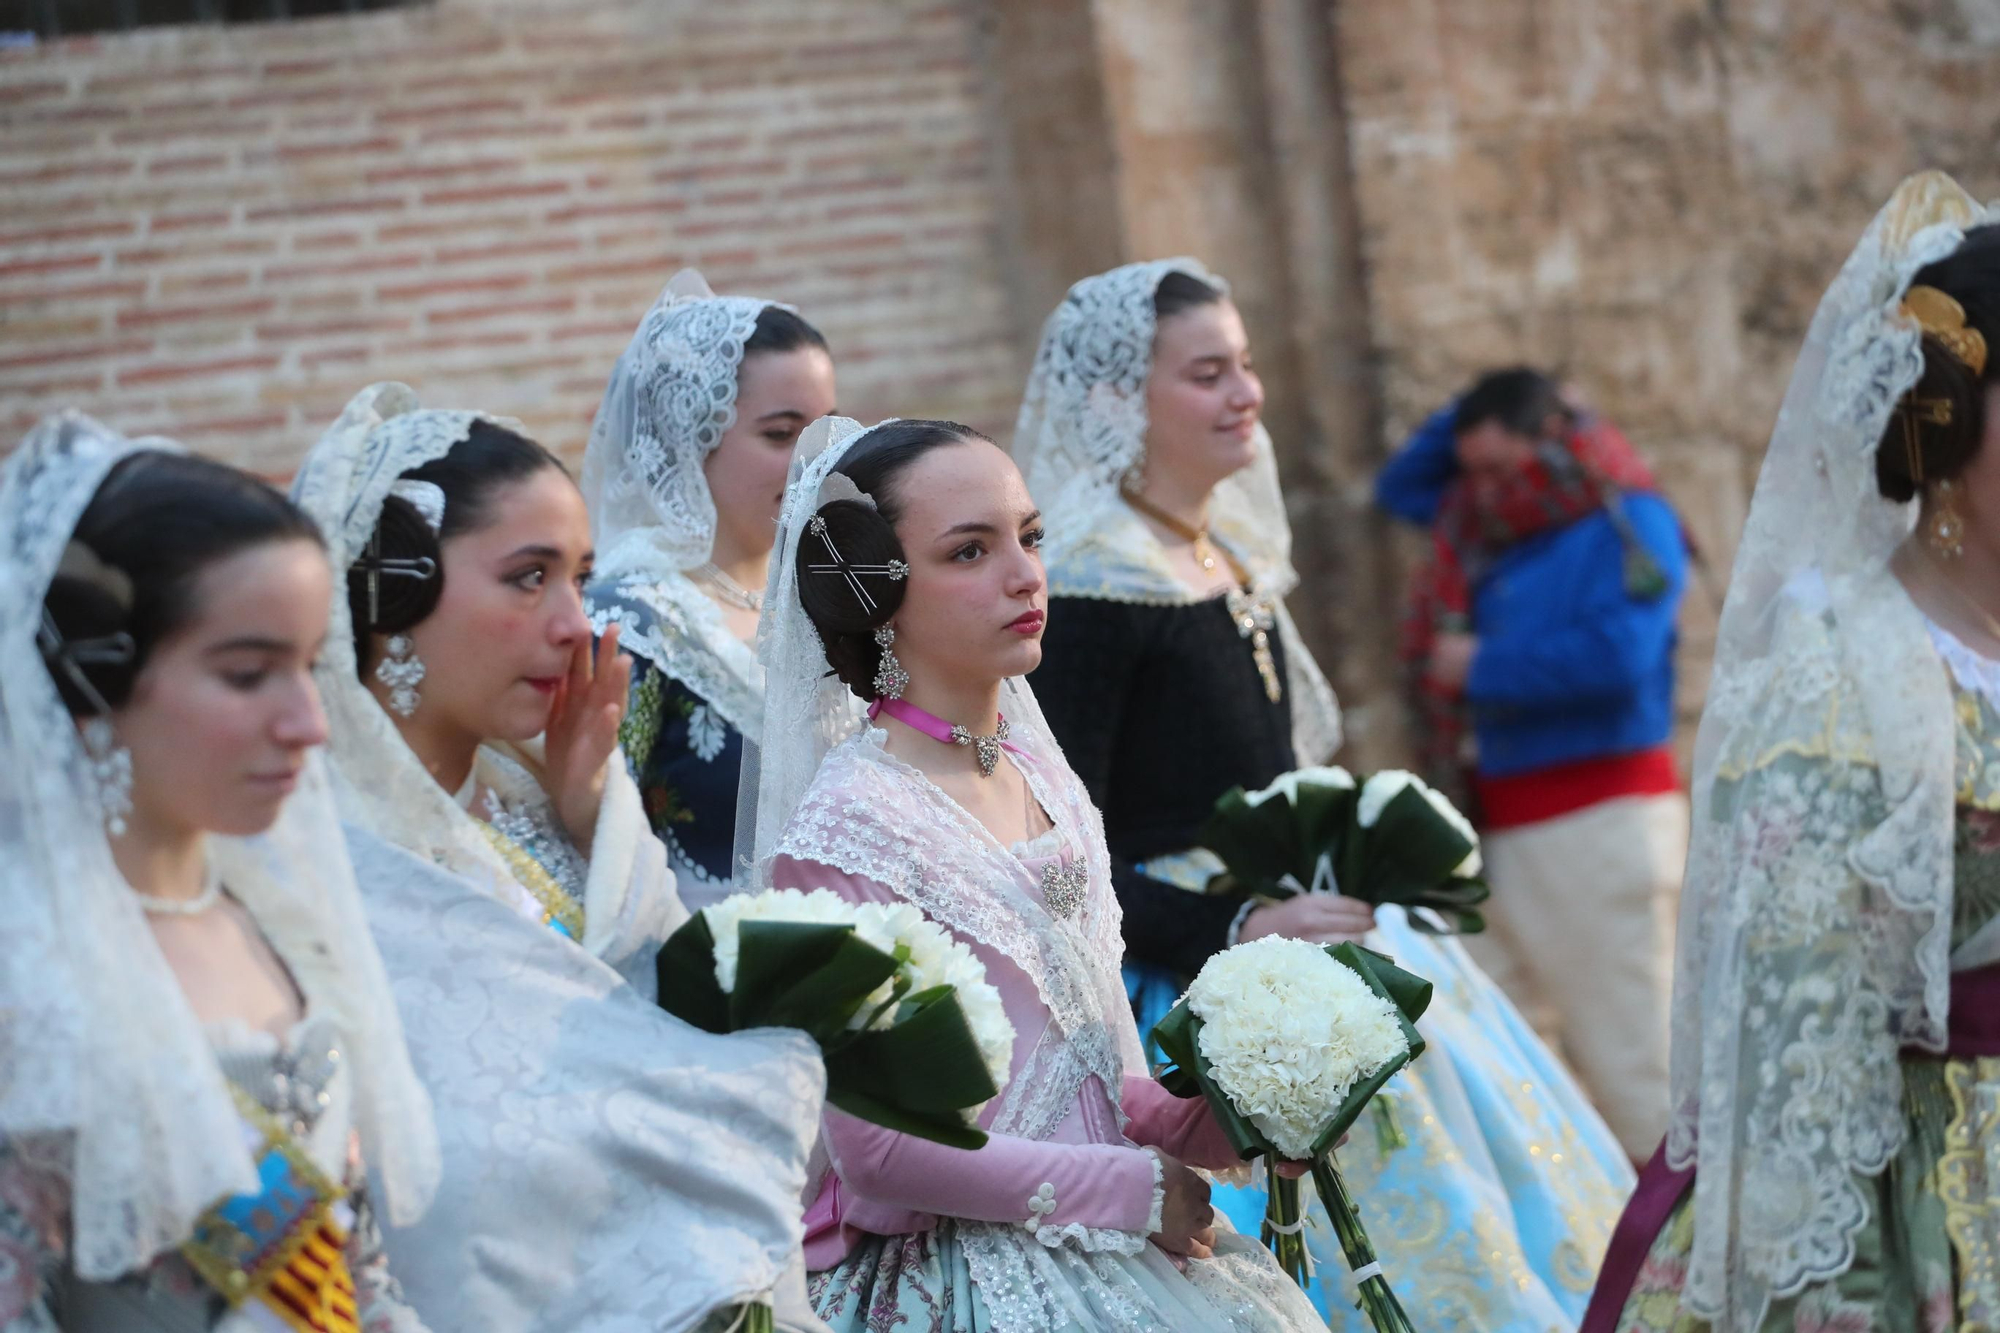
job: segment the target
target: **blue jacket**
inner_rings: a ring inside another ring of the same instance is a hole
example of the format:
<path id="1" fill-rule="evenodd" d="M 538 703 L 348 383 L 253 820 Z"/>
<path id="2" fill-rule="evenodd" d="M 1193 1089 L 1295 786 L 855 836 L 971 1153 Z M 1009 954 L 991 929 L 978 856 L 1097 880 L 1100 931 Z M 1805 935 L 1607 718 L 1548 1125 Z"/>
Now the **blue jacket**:
<path id="1" fill-rule="evenodd" d="M 1687 549 L 1678 518 L 1665 500 L 1652 493 L 1629 493 L 1622 498 L 1623 515 L 1668 579 L 1668 591 L 1652 600 L 1637 601 L 1624 590 L 1624 548 L 1612 518 L 1602 511 L 1515 545 L 1496 561 L 1473 592 L 1473 630 L 1480 642 L 1465 686 L 1477 734 L 1480 773 L 1489 777 L 1511 776 L 1567 763 L 1648 749 L 1666 742 L 1672 733 L 1677 611 L 1687 580 Z M 1458 470 L 1449 406 L 1427 420 L 1379 474 L 1374 492 L 1378 506 L 1413 523 L 1429 526 Z"/>

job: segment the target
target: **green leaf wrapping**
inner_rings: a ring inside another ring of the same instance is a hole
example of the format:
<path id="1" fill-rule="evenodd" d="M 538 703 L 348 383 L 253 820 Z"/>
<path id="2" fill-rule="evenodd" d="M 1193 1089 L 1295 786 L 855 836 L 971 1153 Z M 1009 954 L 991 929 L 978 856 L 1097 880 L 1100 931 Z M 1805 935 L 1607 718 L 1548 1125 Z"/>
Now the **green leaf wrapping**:
<path id="1" fill-rule="evenodd" d="M 1327 953 L 1359 975 L 1371 989 L 1394 1005 L 1409 1049 L 1354 1087 L 1314 1141 L 1314 1155 L 1325 1152 L 1340 1139 L 1390 1077 L 1425 1050 L 1425 1042 L 1413 1024 L 1428 1007 L 1432 996 L 1432 983 L 1394 965 L 1388 957 L 1349 942 L 1325 948 Z M 1248 1117 L 1238 1113 L 1225 1092 L 1215 1083 L 1207 1060 L 1200 1052 L 1199 1036 L 1204 1023 L 1183 998 L 1153 1029 L 1152 1038 L 1171 1065 L 1160 1073 L 1159 1082 L 1177 1096 L 1203 1095 L 1223 1132 L 1242 1159 L 1277 1155 L 1276 1148 Z"/>
<path id="2" fill-rule="evenodd" d="M 906 996 L 895 1007 L 896 1020 L 889 1028 L 854 1031 L 847 1026 L 871 993 L 897 973 L 897 958 L 861 940 L 847 924 L 751 920 L 739 924 L 737 976 L 733 993 L 724 994 L 715 978 L 714 937 L 704 915 L 697 913 L 668 939 L 657 962 L 661 1006 L 693 1026 L 719 1034 L 768 1025 L 802 1029 L 819 1043 L 827 1070 L 829 1103 L 855 1116 L 893 1130 L 968 1149 L 984 1145 L 987 1135 L 966 1125 L 963 1111 L 998 1094 L 954 989 L 944 985 Z"/>
<path id="3" fill-rule="evenodd" d="M 729 1001 L 715 978 L 714 939 L 705 915 L 697 912 L 667 939 L 656 959 L 659 1006 L 699 1030 L 715 1033 L 729 1032 Z"/>
<path id="4" fill-rule="evenodd" d="M 1362 828 L 1358 818 L 1360 789 L 1300 781 L 1293 800 L 1278 792 L 1253 806 L 1240 787 L 1223 795 L 1198 834 L 1199 844 L 1219 857 L 1238 891 L 1280 900 L 1315 884 L 1322 856 L 1327 858 L 1337 892 L 1375 905 L 1392 904 L 1429 910 L 1445 921 L 1443 928 L 1422 914 L 1411 914 L 1411 926 L 1427 934 L 1483 932 L 1485 918 L 1473 908 L 1491 894 L 1482 880 L 1453 874 L 1476 845 L 1434 808 L 1419 790 L 1406 787 L 1387 804 L 1373 828 Z"/>

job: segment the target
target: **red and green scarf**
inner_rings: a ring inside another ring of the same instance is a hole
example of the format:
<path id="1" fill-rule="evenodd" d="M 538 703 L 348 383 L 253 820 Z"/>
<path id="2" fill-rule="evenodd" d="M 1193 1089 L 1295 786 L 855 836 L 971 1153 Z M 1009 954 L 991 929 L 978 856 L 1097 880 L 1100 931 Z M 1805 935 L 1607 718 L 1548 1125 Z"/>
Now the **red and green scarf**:
<path id="1" fill-rule="evenodd" d="M 1414 579 L 1402 628 L 1400 653 L 1411 698 L 1421 768 L 1428 780 L 1470 812 L 1471 724 L 1463 693 L 1440 689 L 1427 675 L 1435 638 L 1445 632 L 1470 632 L 1473 594 L 1501 556 L 1517 543 L 1569 525 L 1603 509 L 1612 519 L 1624 548 L 1624 576 L 1627 593 L 1640 600 L 1657 596 L 1666 589 L 1665 575 L 1626 520 L 1618 500 L 1626 490 L 1651 491 L 1655 477 L 1622 433 L 1605 421 L 1585 418 L 1565 440 L 1544 442 L 1534 460 L 1509 476 L 1459 477 L 1446 492 L 1432 527 L 1432 551 Z"/>

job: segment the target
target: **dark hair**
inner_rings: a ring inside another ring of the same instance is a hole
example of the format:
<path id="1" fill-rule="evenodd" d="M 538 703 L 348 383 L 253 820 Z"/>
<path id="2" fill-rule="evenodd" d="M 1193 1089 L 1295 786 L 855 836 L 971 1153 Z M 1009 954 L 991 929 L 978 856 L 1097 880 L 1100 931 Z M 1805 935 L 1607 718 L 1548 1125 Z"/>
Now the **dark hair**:
<path id="1" fill-rule="evenodd" d="M 1544 373 L 1527 367 L 1516 367 L 1484 373 L 1460 399 L 1451 422 L 1454 434 L 1462 434 L 1491 421 L 1508 432 L 1537 440 L 1541 440 L 1549 417 L 1556 416 L 1567 422 L 1574 421 L 1574 411 L 1563 401 L 1556 382 Z"/>
<path id="2" fill-rule="evenodd" d="M 829 350 L 825 338 L 815 327 L 795 312 L 776 305 L 766 305 L 757 317 L 755 328 L 744 343 L 744 357 L 759 353 L 782 353 L 808 348 Z"/>
<path id="3" fill-rule="evenodd" d="M 832 500 L 817 512 L 827 525 L 824 536 L 809 532 L 801 536 L 795 566 L 803 607 L 819 635 L 831 670 L 862 700 L 875 700 L 874 678 L 883 651 L 873 640 L 873 631 L 890 620 L 901 606 L 907 584 L 884 576 L 860 575 L 875 607 L 870 611 L 843 577 L 809 572 L 808 565 L 829 563 L 829 543 L 849 565 L 882 565 L 907 559 L 893 526 L 904 510 L 898 478 L 919 459 L 937 448 L 969 441 L 991 442 L 983 434 L 955 422 L 937 420 L 903 420 L 880 426 L 835 469 L 876 502 L 876 509 L 854 500 Z"/>
<path id="4" fill-rule="evenodd" d="M 1218 303 L 1225 299 L 1225 291 L 1188 273 L 1172 269 L 1161 278 L 1154 292 L 1153 302 L 1156 322 L 1198 307 Z"/>
<path id="5" fill-rule="evenodd" d="M 247 473 L 204 457 L 148 450 L 125 457 L 111 468 L 73 530 L 72 544 L 43 599 L 62 644 L 44 643 L 44 658 L 66 707 L 75 717 L 97 713 L 98 704 L 70 672 L 80 673 L 106 706 L 116 709 L 129 700 L 135 680 L 156 645 L 186 625 L 197 614 L 196 584 L 204 569 L 250 548 L 280 541 L 306 541 L 323 547 L 322 537 L 310 518 L 278 491 Z M 58 652 L 119 634 L 129 635 L 134 650 L 121 661 L 57 659 Z"/>
<path id="6" fill-rule="evenodd" d="M 433 483 L 443 491 L 445 502 L 441 528 L 435 534 L 413 504 L 391 493 L 385 500 L 370 550 L 365 550 L 347 570 L 347 595 L 355 639 L 357 668 L 364 678 L 371 662 L 370 633 L 394 634 L 406 631 L 424 620 L 435 609 L 444 588 L 441 542 L 488 523 L 494 498 L 503 489 L 550 468 L 568 475 L 558 459 L 539 443 L 491 422 L 476 419 L 467 436 L 442 457 L 402 474 L 401 479 Z M 370 561 L 405 561 L 404 570 L 429 560 L 427 577 L 379 574 L 376 614 L 370 618 L 368 588 Z"/>
<path id="7" fill-rule="evenodd" d="M 1886 498 L 1899 503 L 1914 498 L 1919 489 L 1910 466 L 1910 432 L 1914 429 L 1924 480 L 1933 482 L 1958 476 L 1979 452 L 1986 426 L 1986 387 L 2000 379 L 2000 224 L 1989 224 L 1969 231 L 1957 251 L 1915 273 L 1911 284 L 1933 287 L 1956 300 L 1964 308 L 1967 328 L 1979 331 L 1989 352 L 1983 374 L 1975 374 L 1969 364 L 1927 332 L 1921 340 L 1924 370 L 1888 423 L 1875 454 L 1878 490 Z M 1933 410 L 1912 413 L 1919 402 Z"/>

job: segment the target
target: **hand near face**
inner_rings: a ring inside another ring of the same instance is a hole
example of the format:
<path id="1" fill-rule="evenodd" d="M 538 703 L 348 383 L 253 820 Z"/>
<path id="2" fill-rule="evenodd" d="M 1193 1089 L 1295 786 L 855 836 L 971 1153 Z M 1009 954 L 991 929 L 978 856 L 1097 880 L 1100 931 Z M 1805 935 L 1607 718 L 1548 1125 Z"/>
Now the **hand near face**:
<path id="1" fill-rule="evenodd" d="M 618 653 L 619 625 L 608 626 L 596 654 L 587 635 L 575 644 L 566 678 L 558 690 L 545 733 L 546 784 L 561 821 L 580 853 L 588 857 L 606 780 L 607 766 L 616 747 L 628 695 L 632 666 L 630 657 Z"/>

